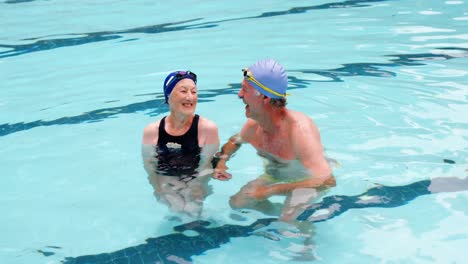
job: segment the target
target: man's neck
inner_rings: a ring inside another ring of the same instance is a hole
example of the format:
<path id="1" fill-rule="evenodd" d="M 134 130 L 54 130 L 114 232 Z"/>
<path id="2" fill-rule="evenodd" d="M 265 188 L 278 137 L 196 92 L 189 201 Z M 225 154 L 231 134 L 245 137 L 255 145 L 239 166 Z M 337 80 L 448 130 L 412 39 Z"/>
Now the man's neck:
<path id="1" fill-rule="evenodd" d="M 263 129 L 266 133 L 272 134 L 278 131 L 279 127 L 280 128 L 287 113 L 287 109 L 284 107 L 279 108 L 275 107 L 271 107 L 265 110 L 263 117 L 258 120 L 256 120 L 257 122 Z"/>

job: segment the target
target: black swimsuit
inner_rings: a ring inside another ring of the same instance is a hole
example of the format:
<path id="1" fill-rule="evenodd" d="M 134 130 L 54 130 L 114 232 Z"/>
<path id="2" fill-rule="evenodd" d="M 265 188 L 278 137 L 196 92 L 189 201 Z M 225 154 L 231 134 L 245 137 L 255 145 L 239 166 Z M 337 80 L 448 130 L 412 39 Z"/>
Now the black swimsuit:
<path id="1" fill-rule="evenodd" d="M 198 128 L 199 116 L 195 115 L 193 119 L 192 124 L 188 131 L 184 135 L 178 136 L 173 136 L 167 133 L 165 129 L 165 117 L 160 121 L 157 146 L 156 145 L 156 150 L 158 162 L 157 169 L 157 173 L 167 176 L 177 176 L 184 178 L 183 176 L 191 176 L 196 174 L 200 159 L 200 153 L 201 149 L 198 144 Z"/>

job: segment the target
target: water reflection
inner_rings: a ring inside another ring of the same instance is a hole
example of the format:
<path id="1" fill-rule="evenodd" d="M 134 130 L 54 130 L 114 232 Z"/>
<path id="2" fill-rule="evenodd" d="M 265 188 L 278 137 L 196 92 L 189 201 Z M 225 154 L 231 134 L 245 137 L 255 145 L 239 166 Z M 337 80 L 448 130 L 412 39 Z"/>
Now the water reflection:
<path id="1" fill-rule="evenodd" d="M 251 236 L 258 230 L 269 225 L 277 220 L 276 218 L 257 219 L 254 223 L 245 226 L 228 224 L 214 227 L 208 227 L 211 223 L 207 221 L 194 221 L 174 228 L 175 233 L 159 237 L 146 239 L 146 243 L 113 252 L 100 254 L 66 258 L 62 263 L 71 264 L 98 263 L 179 263 L 191 261 L 193 256 L 200 255 L 211 249 L 218 248 L 227 243 L 233 238 Z M 359 195 L 353 196 L 338 195 L 325 197 L 322 202 L 312 205 L 297 219 L 312 222 L 327 221 L 342 214 L 348 210 L 375 207 L 391 208 L 405 205 L 419 196 L 439 193 L 464 191 L 468 190 L 468 177 L 463 178 L 449 177 L 439 177 L 420 181 L 401 186 L 389 186 L 379 185 Z M 186 236 L 183 232 L 189 230 L 194 231 L 196 235 Z"/>
<path id="2" fill-rule="evenodd" d="M 304 69 L 292 69 L 289 78 L 289 85 L 288 90 L 303 89 L 310 87 L 310 83 L 321 82 L 343 82 L 342 77 L 361 76 L 368 76 L 385 78 L 397 76 L 394 72 L 382 69 L 384 67 L 417 66 L 424 65 L 425 61 L 445 59 L 445 60 L 468 57 L 468 49 L 452 48 L 439 48 L 441 50 L 458 52 L 454 56 L 449 53 L 442 53 L 403 54 L 387 55 L 396 58 L 387 63 L 359 63 L 345 64 L 341 67 L 333 69 L 324 70 Z M 101 122 L 108 118 L 114 118 L 121 114 L 125 114 L 134 113 L 142 111 L 148 111 L 147 114 L 151 116 L 159 115 L 168 111 L 167 107 L 163 103 L 163 93 L 153 93 L 159 98 L 146 101 L 120 106 L 93 110 L 79 115 L 66 117 L 48 121 L 42 120 L 27 122 L 0 124 L 0 136 L 4 136 L 13 133 L 30 129 L 41 126 L 61 125 L 65 125 L 96 122 Z M 199 91 L 199 103 L 215 101 L 217 96 L 229 94 L 236 95 L 241 85 L 237 83 L 235 84 L 229 84 L 224 88 L 201 91 Z M 303 74 L 316 74 L 328 78 L 328 80 L 314 80 L 302 79 L 294 76 L 294 72 L 300 72 Z"/>

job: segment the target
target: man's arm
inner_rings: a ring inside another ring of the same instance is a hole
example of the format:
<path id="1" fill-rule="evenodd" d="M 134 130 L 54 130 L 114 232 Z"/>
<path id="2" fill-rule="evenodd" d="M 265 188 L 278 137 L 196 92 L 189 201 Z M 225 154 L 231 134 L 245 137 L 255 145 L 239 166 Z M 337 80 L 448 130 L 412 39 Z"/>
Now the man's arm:
<path id="1" fill-rule="evenodd" d="M 215 170 L 213 177 L 219 180 L 229 180 L 232 176 L 225 171 L 229 168 L 226 165 L 226 161 L 239 149 L 242 143 L 241 138 L 239 134 L 234 134 L 236 135 L 231 136 L 229 140 L 221 147 L 221 151 L 215 154 L 215 161 L 216 165 Z"/>
<path id="2" fill-rule="evenodd" d="M 297 182 L 289 183 L 280 183 L 269 185 L 258 185 L 255 189 L 251 191 L 247 191 L 247 194 L 252 197 L 260 200 L 265 199 L 272 195 L 285 194 L 289 193 L 295 189 L 300 188 L 318 188 L 327 186 L 332 187 L 336 185 L 335 179 L 332 175 L 325 180 L 319 179 L 315 179 L 313 178 Z"/>
<path id="3" fill-rule="evenodd" d="M 215 168 L 215 172 L 213 177 L 219 180 L 228 180 L 233 176 L 227 172 L 228 167 L 226 165 L 227 160 L 239 149 L 242 144 L 250 142 L 250 139 L 255 132 L 257 127 L 257 123 L 252 119 L 248 119 L 246 123 L 243 126 L 240 133 L 234 135 L 222 146 L 221 151 L 216 154 L 217 158 L 217 163 Z"/>
<path id="4" fill-rule="evenodd" d="M 318 128 L 315 125 L 307 116 L 302 116 L 291 129 L 289 136 L 293 150 L 297 158 L 308 171 L 310 177 L 302 181 L 287 183 L 281 183 L 260 187 L 250 194 L 253 198 L 262 199 L 275 194 L 285 194 L 297 188 L 316 188 L 324 186 L 335 186 L 336 184 L 335 179 L 327 162 L 323 153 L 323 149 Z"/>
<path id="5" fill-rule="evenodd" d="M 292 145 L 298 158 L 306 169 L 308 169 L 310 178 L 306 182 L 314 187 L 318 187 L 321 185 L 329 185 L 332 181 L 334 184 L 334 178 L 330 167 L 324 155 L 323 146 L 321 140 L 320 133 L 318 128 L 311 119 L 306 116 L 303 122 L 304 126 L 297 126 L 294 130 L 292 140 Z"/>

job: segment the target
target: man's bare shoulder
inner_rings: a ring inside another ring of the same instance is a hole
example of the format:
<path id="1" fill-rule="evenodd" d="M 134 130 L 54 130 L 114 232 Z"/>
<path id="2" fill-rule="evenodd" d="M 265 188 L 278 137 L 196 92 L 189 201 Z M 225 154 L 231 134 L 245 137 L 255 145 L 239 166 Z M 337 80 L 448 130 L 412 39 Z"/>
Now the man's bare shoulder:
<path id="1" fill-rule="evenodd" d="M 289 137 L 292 143 L 300 149 L 305 147 L 309 144 L 303 142 L 309 142 L 315 146 L 319 145 L 321 140 L 319 128 L 310 117 L 305 114 L 301 112 L 294 111 L 290 113 L 290 118 L 288 132 L 289 130 Z"/>
<path id="2" fill-rule="evenodd" d="M 243 127 L 247 129 L 256 129 L 258 127 L 258 123 L 254 120 L 250 118 L 249 117 Z"/>
<path id="3" fill-rule="evenodd" d="M 304 113 L 296 111 L 290 110 L 289 109 L 288 114 L 290 123 L 292 127 L 292 129 L 298 129 L 304 132 L 308 131 L 312 132 L 314 131 L 318 131 L 318 129 L 316 125 L 312 119 L 307 115 Z"/>
<path id="4" fill-rule="evenodd" d="M 242 141 L 248 142 L 254 137 L 259 125 L 256 121 L 250 118 L 248 118 L 246 122 L 243 126 L 240 134 Z"/>
<path id="5" fill-rule="evenodd" d="M 303 113 L 297 112 L 292 114 L 294 121 L 289 133 L 293 149 L 298 158 L 306 168 L 310 169 L 312 175 L 323 176 L 328 176 L 331 172 L 324 156 L 322 143 L 321 141 L 319 129 L 312 119 Z"/>

